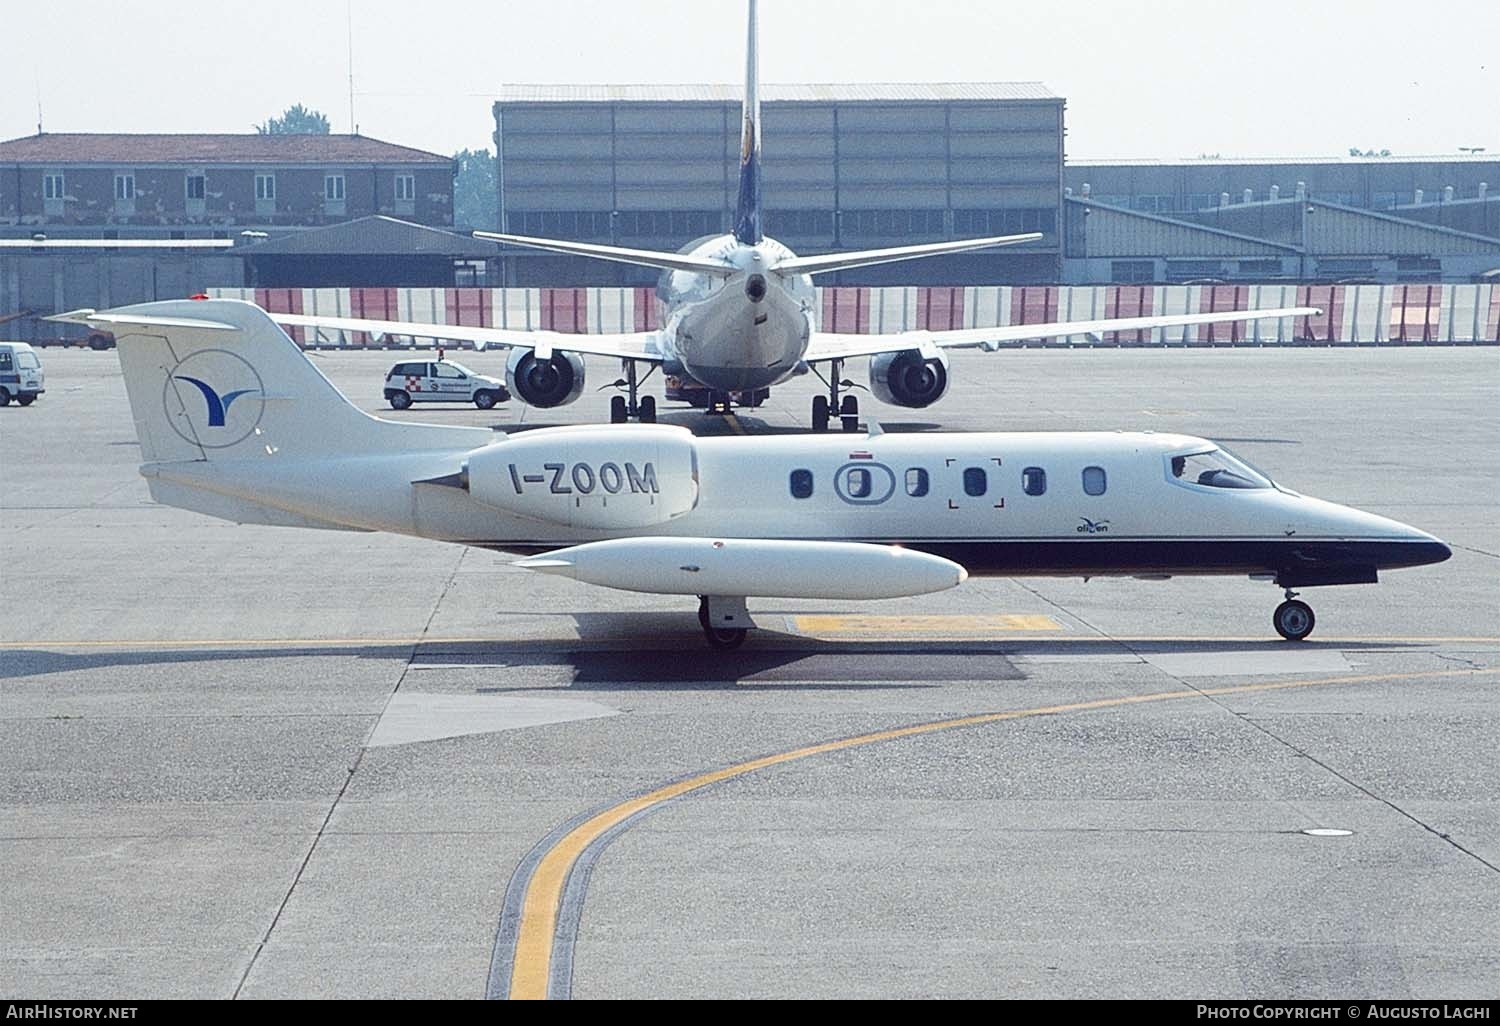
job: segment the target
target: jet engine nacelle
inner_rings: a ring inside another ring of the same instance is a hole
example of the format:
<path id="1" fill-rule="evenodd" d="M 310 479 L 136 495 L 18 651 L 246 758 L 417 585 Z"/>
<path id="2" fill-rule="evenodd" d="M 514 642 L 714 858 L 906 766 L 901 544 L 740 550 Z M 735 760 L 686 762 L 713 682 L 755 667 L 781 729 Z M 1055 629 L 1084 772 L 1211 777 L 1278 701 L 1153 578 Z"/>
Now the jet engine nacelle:
<path id="1" fill-rule="evenodd" d="M 545 409 L 555 408 L 575 402 L 582 394 L 585 383 L 585 367 L 581 355 L 557 351 L 550 360 L 538 360 L 533 350 L 514 349 L 508 361 L 506 375 L 509 389 L 529 405 Z"/>
<path id="2" fill-rule="evenodd" d="M 577 528 L 619 530 L 659 526 L 688 513 L 698 504 L 699 486 L 696 448 L 692 433 L 680 427 L 648 425 L 534 430 L 470 453 L 461 480 L 475 501 L 525 518 Z"/>
<path id="3" fill-rule="evenodd" d="M 882 354 L 871 359 L 870 370 L 871 390 L 881 401 L 891 405 L 909 408 L 927 408 L 943 398 L 950 386 L 949 362 L 946 354 L 940 351 L 935 359 L 925 359 L 919 350 L 909 350 L 904 352 Z"/>

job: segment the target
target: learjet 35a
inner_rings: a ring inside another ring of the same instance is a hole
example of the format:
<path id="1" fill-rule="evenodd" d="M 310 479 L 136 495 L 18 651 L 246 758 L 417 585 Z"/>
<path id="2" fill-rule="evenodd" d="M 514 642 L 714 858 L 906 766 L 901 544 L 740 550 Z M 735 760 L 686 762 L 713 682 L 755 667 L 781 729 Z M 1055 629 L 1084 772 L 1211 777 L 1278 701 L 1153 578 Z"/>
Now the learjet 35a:
<path id="1" fill-rule="evenodd" d="M 1447 545 L 1412 526 L 1288 491 L 1209 440 L 1154 433 L 901 434 L 696 438 L 684 428 L 661 425 L 567 427 L 500 436 L 485 428 L 449 427 L 377 420 L 350 404 L 260 307 L 234 300 L 169 301 L 74 316 L 115 336 L 152 498 L 158 502 L 245 524 L 396 533 L 518 554 L 521 568 L 628 591 L 698 597 L 701 627 L 712 646 L 735 648 L 753 626 L 746 598 L 861 600 L 922 595 L 958 586 L 970 575 L 1113 576 L 1242 575 L 1273 582 L 1288 592 L 1273 625 L 1288 640 L 1302 640 L 1313 630 L 1313 611 L 1291 593 L 1299 587 L 1375 583 L 1379 571 L 1439 562 L 1451 556 Z"/>

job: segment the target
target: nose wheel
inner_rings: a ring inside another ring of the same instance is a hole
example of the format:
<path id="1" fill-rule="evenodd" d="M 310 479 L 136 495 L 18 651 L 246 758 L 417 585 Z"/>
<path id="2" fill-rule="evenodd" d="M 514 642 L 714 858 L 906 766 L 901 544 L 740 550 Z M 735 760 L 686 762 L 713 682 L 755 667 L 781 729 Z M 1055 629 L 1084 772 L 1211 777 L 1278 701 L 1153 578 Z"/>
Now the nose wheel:
<path id="1" fill-rule="evenodd" d="M 1295 593 L 1288 590 L 1286 594 L 1287 600 L 1277 607 L 1273 615 L 1273 624 L 1279 635 L 1287 641 L 1298 642 L 1305 640 L 1313 631 L 1316 620 L 1312 609 L 1308 604 L 1296 600 Z"/>

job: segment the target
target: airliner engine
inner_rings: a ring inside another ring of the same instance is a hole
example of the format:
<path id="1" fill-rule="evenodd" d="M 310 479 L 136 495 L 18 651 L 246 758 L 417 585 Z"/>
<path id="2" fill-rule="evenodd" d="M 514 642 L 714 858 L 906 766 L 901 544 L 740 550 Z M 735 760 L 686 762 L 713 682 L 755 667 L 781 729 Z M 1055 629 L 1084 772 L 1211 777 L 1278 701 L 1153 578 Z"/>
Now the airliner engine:
<path id="1" fill-rule="evenodd" d="M 882 354 L 872 358 L 870 365 L 871 390 L 881 401 L 891 405 L 919 409 L 931 406 L 946 394 L 950 385 L 948 357 L 944 351 L 938 351 L 936 358 L 924 358 L 920 351 L 909 350 L 903 352 Z"/>
<path id="2" fill-rule="evenodd" d="M 697 455 L 692 433 L 680 427 L 649 426 L 583 427 L 529 432 L 470 453 L 459 481 L 478 502 L 525 518 L 580 528 L 622 530 L 659 526 L 693 511 L 699 494 Z"/>
<path id="3" fill-rule="evenodd" d="M 556 352 L 550 360 L 538 360 L 533 350 L 516 348 L 510 355 L 506 372 L 508 388 L 530 405 L 544 410 L 574 403 L 581 395 L 585 384 L 585 367 L 582 357 L 576 353 Z"/>

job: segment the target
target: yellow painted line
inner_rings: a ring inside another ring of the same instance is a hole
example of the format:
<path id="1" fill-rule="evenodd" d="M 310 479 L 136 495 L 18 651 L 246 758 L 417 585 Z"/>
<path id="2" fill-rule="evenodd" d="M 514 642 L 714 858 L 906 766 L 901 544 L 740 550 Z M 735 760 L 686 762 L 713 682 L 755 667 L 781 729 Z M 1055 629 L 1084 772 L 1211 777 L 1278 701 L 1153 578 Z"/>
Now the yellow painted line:
<path id="1" fill-rule="evenodd" d="M 668 785 L 600 812 L 561 838 L 537 863 L 523 901 L 508 996 L 514 1000 L 541 1000 L 547 995 L 559 910 L 568 875 L 581 854 L 604 834 L 632 816 L 705 787 L 761 770 L 812 757 L 882 742 L 1019 719 L 1214 696 L 1240 695 L 1321 686 L 1363 684 L 1496 675 L 1500 670 L 1456 670 L 1274 682 L 1223 688 L 1155 693 L 986 714 L 893 729 L 805 747 L 727 767 Z"/>
<path id="2" fill-rule="evenodd" d="M 747 432 L 734 413 L 729 413 L 724 418 L 734 433 L 741 436 L 746 436 Z"/>
<path id="3" fill-rule="evenodd" d="M 803 615 L 790 618 L 793 628 L 800 634 L 822 637 L 832 635 L 889 638 L 916 636 L 968 636 L 1015 632 L 1061 632 L 1064 628 L 1053 618 L 1046 615 L 1005 615 L 972 615 L 863 616 L 853 615 Z"/>

